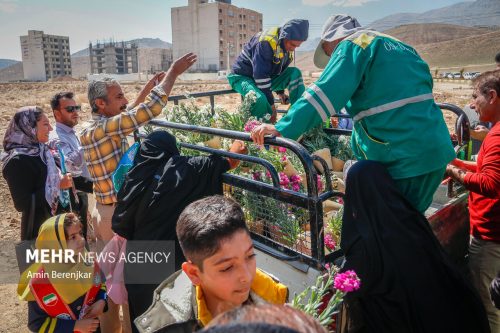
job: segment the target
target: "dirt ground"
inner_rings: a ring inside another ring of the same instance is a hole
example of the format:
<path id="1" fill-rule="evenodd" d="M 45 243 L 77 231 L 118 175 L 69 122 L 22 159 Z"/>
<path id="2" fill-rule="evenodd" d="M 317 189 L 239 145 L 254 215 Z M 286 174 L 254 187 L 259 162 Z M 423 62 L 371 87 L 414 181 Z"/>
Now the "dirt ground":
<path id="1" fill-rule="evenodd" d="M 13 250 L 13 245 L 19 238 L 20 215 L 13 206 L 9 190 L 4 179 L 0 176 L 0 308 L 1 318 L 0 333 L 11 333 L 27 332 L 27 307 L 25 303 L 18 300 L 16 294 L 16 286 L 17 267 Z M 0 84 L 0 138 L 3 139 L 6 128 L 12 116 L 20 106 L 37 105 L 45 109 L 54 124 L 54 121 L 50 111 L 50 97 L 58 91 L 74 91 L 76 102 L 82 105 L 81 120 L 80 124 L 84 124 L 85 120 L 90 119 L 90 108 L 86 96 L 87 83 L 82 81 L 70 82 L 46 83 L 22 83 Z M 472 92 L 468 83 L 436 83 L 434 93 L 437 101 L 451 103 L 462 107 L 468 103 Z M 174 88 L 172 95 L 185 94 L 214 90 L 229 89 L 228 85 L 223 82 L 200 82 L 179 82 Z M 235 109 L 240 101 L 240 97 L 236 94 L 215 97 L 215 102 L 231 110 Z M 123 88 L 129 101 L 133 101 L 142 87 L 142 84 L 123 84 Z M 451 129 L 454 125 L 454 118 L 451 114 L 445 113 L 445 118 Z M 209 103 L 208 97 L 196 100 L 201 103 Z M 313 79 L 306 79 L 306 84 L 310 83 Z"/>

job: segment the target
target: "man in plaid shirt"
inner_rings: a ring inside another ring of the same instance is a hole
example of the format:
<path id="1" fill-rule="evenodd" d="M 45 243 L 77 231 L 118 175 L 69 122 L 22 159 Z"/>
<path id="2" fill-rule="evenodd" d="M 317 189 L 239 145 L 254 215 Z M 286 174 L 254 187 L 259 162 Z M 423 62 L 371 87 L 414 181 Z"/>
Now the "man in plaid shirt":
<path id="1" fill-rule="evenodd" d="M 128 102 L 118 82 L 108 79 L 90 82 L 88 89 L 88 97 L 92 110 L 92 123 L 81 132 L 80 140 L 84 151 L 84 155 L 94 188 L 96 206 L 92 213 L 92 223 L 97 238 L 105 244 L 113 237 L 111 222 L 116 201 L 116 194 L 112 181 L 112 174 L 115 170 L 123 153 L 128 147 L 126 137 L 158 115 L 167 104 L 167 100 L 177 77 L 190 67 L 196 60 L 196 55 L 188 53 L 174 62 L 166 73 L 160 73 L 147 83 L 132 106 L 127 108 Z M 113 332 L 120 327 L 105 327 L 109 324 L 111 326 L 120 325 L 119 320 L 110 319 L 100 324 L 104 332 Z M 118 307 L 109 306 L 109 316 L 114 317 L 114 313 L 118 314 Z M 154 86 L 158 81 L 162 82 Z M 124 310 L 128 313 L 128 309 Z"/>

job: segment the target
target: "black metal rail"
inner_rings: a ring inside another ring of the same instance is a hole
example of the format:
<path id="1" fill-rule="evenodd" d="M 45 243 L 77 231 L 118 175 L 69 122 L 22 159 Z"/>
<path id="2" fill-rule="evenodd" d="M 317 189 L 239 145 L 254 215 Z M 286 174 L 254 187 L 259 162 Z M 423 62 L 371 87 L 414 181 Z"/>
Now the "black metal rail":
<path id="1" fill-rule="evenodd" d="M 276 249 L 280 250 L 280 260 L 297 260 L 304 261 L 313 266 L 320 267 L 327 261 L 329 262 L 342 256 L 341 250 L 336 251 L 325 258 L 323 234 L 323 209 L 322 202 L 330 198 L 344 195 L 331 189 L 331 176 L 325 161 L 308 153 L 303 146 L 294 141 L 283 138 L 265 137 L 265 144 L 282 147 L 289 149 L 298 156 L 303 165 L 307 181 L 307 194 L 299 193 L 280 188 L 279 183 L 279 178 L 275 169 L 269 162 L 258 157 L 236 154 L 215 149 L 184 143 L 180 145 L 188 148 L 238 159 L 262 165 L 270 172 L 273 183 L 272 185 L 227 173 L 223 175 L 223 180 L 226 184 L 307 209 L 309 213 L 311 232 L 311 257 L 306 256 L 265 237 L 254 233 L 254 238 L 258 241 L 255 246 L 259 247 L 259 241 L 263 244 L 261 249 L 276 257 Z M 150 125 L 173 129 L 214 135 L 234 139 L 251 142 L 250 135 L 247 133 L 169 122 L 161 120 L 153 120 Z M 454 105 L 446 103 L 437 103 L 441 109 L 451 111 L 458 116 L 455 128 L 458 136 L 458 145 L 462 146 L 467 144 L 470 138 L 468 117 L 463 110 Z M 238 93 L 231 89 L 171 96 L 167 99 L 177 105 L 180 100 L 191 98 L 209 97 L 212 111 L 214 113 L 215 96 Z M 316 183 L 317 172 L 312 163 L 314 159 L 318 160 L 326 171 L 326 191 L 319 195 Z M 325 132 L 331 135 L 350 135 L 353 130 L 330 128 L 324 128 Z M 344 118 L 351 118 L 345 114 L 338 114 L 333 117 Z M 266 251 L 266 247 L 274 249 L 274 253 Z"/>
<path id="2" fill-rule="evenodd" d="M 276 170 L 269 162 L 259 157 L 237 154 L 217 149 L 185 143 L 179 143 L 187 148 L 220 155 L 259 164 L 265 167 L 270 173 L 273 181 L 273 185 L 227 173 L 223 175 L 223 182 L 229 185 L 299 207 L 306 209 L 309 214 L 309 218 L 311 242 L 311 256 L 306 255 L 266 237 L 253 233 L 253 237 L 256 241 L 256 247 L 267 252 L 265 248 L 273 248 L 281 253 L 281 259 L 292 261 L 301 261 L 317 268 L 323 267 L 325 258 L 323 234 L 323 201 L 336 196 L 342 196 L 342 193 L 334 191 L 331 186 L 329 169 L 325 161 L 315 156 L 311 156 L 305 148 L 295 141 L 278 137 L 265 137 L 265 144 L 275 146 L 287 148 L 299 158 L 303 166 L 307 183 L 307 193 L 301 193 L 281 188 Z M 212 135 L 249 142 L 253 142 L 248 133 L 170 122 L 156 119 L 149 122 L 153 126 Z M 325 170 L 326 186 L 326 192 L 319 194 L 316 181 L 317 177 L 317 172 L 313 164 L 313 160 L 318 160 L 323 166 Z M 269 255 L 276 256 L 275 251 Z"/>
<path id="3" fill-rule="evenodd" d="M 232 89 L 229 89 L 225 90 L 220 90 L 204 92 L 188 94 L 189 95 L 176 95 L 170 96 L 168 97 L 168 101 L 173 101 L 174 105 L 178 105 L 180 100 L 182 100 L 192 98 L 209 97 L 210 101 L 211 108 L 212 114 L 214 113 L 215 103 L 215 96 L 222 95 L 232 94 L 237 92 Z"/>

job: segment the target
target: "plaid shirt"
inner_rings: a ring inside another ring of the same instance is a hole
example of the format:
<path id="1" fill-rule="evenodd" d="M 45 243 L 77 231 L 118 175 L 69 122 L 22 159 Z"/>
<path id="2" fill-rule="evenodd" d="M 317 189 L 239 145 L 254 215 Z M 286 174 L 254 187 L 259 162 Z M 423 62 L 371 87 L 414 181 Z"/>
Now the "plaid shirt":
<path id="1" fill-rule="evenodd" d="M 166 105 L 168 97 L 160 86 L 156 86 L 146 98 L 145 102 L 133 109 L 112 117 L 106 117 L 96 114 L 93 115 L 93 123 L 82 131 L 80 138 L 84 152 L 84 156 L 94 185 L 94 192 L 97 202 L 104 204 L 111 204 L 116 202 L 116 194 L 112 180 L 112 174 L 115 170 L 122 155 L 122 142 L 126 141 L 126 136 L 130 134 L 149 121 L 160 114 L 162 110 Z"/>

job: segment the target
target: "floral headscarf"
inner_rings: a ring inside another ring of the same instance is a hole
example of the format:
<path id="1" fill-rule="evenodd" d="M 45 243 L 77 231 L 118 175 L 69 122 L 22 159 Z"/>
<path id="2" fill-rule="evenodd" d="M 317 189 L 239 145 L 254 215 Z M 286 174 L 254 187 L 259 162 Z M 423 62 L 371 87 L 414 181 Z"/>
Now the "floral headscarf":
<path id="1" fill-rule="evenodd" d="M 18 155 L 39 156 L 47 166 L 47 177 L 45 185 L 45 197 L 54 215 L 57 208 L 58 199 L 60 191 L 59 187 L 60 183 L 60 172 L 56 165 L 53 157 L 47 145 L 38 141 L 36 133 L 36 128 L 37 122 L 36 117 L 36 113 L 42 110 L 35 106 L 27 106 L 19 109 L 10 122 L 4 137 L 3 145 L 4 151 L 1 157 L 2 165 L 3 169 L 13 157 Z"/>

